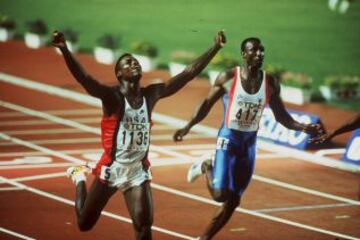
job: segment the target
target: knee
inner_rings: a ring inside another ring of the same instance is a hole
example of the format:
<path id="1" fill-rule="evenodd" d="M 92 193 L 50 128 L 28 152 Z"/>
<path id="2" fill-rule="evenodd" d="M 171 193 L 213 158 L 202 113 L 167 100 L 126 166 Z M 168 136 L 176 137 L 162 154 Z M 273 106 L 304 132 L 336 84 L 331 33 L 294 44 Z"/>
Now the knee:
<path id="1" fill-rule="evenodd" d="M 213 199 L 217 202 L 223 202 L 227 201 L 229 196 L 229 192 L 226 190 L 214 190 L 212 193 L 212 195 Z"/>
<path id="2" fill-rule="evenodd" d="M 95 224 L 88 221 L 86 221 L 79 219 L 77 223 L 78 223 L 78 227 L 81 232 L 85 232 L 91 230 L 93 227 L 94 225 Z"/>
<path id="3" fill-rule="evenodd" d="M 137 217 L 134 221 L 133 219 L 133 224 L 136 231 L 139 233 L 147 234 L 148 233 L 152 230 L 151 229 L 153 222 L 153 218 L 150 216 L 147 217 L 143 216 L 139 216 L 141 217 Z"/>
<path id="4" fill-rule="evenodd" d="M 226 206 L 227 205 L 229 209 L 233 209 L 233 210 L 237 208 L 239 206 L 240 202 L 240 196 L 236 195 L 233 195 L 229 196 L 229 197 L 226 202 Z"/>
<path id="5" fill-rule="evenodd" d="M 91 230 L 93 226 L 88 225 L 84 224 L 82 224 L 78 223 L 78 227 L 81 232 L 85 232 Z"/>

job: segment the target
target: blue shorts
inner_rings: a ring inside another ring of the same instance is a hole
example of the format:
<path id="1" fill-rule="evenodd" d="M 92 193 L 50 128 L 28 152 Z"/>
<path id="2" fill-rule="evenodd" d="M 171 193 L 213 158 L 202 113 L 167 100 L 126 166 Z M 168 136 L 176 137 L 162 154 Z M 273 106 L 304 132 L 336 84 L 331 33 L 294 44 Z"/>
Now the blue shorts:
<path id="1" fill-rule="evenodd" d="M 254 170 L 256 150 L 256 140 L 257 132 L 242 132 L 233 130 L 226 128 L 221 128 L 219 131 L 215 156 L 212 173 L 213 178 L 213 182 L 212 184 L 214 189 L 226 189 L 231 191 L 240 195 L 244 192 L 250 181 Z"/>

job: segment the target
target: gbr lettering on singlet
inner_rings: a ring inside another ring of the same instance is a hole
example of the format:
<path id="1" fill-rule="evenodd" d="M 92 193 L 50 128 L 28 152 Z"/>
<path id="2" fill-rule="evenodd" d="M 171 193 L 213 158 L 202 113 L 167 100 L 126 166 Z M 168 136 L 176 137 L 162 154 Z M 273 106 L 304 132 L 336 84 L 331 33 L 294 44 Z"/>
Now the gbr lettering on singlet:
<path id="1" fill-rule="evenodd" d="M 305 133 L 298 131 L 290 130 L 286 128 L 278 122 L 276 121 L 272 111 L 269 107 L 265 107 L 259 126 L 258 137 L 268 140 L 278 144 L 294 147 L 300 149 L 305 149 L 311 147 L 311 144 L 308 143 L 309 135 Z M 317 123 L 321 124 L 319 117 L 315 115 L 296 111 L 288 110 L 293 119 L 301 123 L 307 124 L 312 123 Z"/>

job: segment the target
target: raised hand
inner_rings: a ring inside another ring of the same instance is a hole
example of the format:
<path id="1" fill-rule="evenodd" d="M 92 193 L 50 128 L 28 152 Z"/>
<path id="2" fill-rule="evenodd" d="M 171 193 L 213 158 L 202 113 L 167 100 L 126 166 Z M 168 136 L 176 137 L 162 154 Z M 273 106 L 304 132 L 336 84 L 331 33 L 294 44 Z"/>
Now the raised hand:
<path id="1" fill-rule="evenodd" d="M 52 37 L 51 42 L 53 46 L 59 48 L 66 47 L 65 38 L 64 34 L 62 32 L 54 31 L 52 35 Z"/>
<path id="2" fill-rule="evenodd" d="M 184 136 L 190 131 L 186 128 L 182 128 L 182 129 L 177 130 L 173 136 L 173 139 L 175 142 L 182 141 Z"/>
<path id="3" fill-rule="evenodd" d="M 226 37 L 223 30 L 222 30 L 218 32 L 215 37 L 215 45 L 219 46 L 220 48 L 224 46 L 226 43 Z"/>

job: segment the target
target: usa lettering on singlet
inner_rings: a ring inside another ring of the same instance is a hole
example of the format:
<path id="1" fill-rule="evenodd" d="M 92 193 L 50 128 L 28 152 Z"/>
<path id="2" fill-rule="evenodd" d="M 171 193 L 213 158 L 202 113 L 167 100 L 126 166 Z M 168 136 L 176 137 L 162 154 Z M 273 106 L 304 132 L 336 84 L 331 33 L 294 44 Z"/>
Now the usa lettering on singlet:
<path id="1" fill-rule="evenodd" d="M 243 88 L 241 83 L 240 72 L 240 68 L 239 66 L 235 68 L 235 73 L 233 81 L 228 92 L 228 100 L 226 112 L 225 127 L 236 130 L 241 131 L 249 132 L 258 130 L 261 116 L 266 103 L 266 75 L 263 71 L 263 77 L 261 85 L 257 93 L 251 94 L 247 93 Z"/>
<path id="2" fill-rule="evenodd" d="M 150 127 L 148 112 L 146 104 L 146 100 L 147 99 L 143 98 L 143 103 L 141 107 L 137 109 L 133 109 L 125 98 L 125 108 L 123 117 L 119 125 L 117 136 L 117 143 L 115 157 L 115 162 L 126 163 L 130 163 L 139 160 L 143 159 L 147 153 L 149 147 Z"/>

